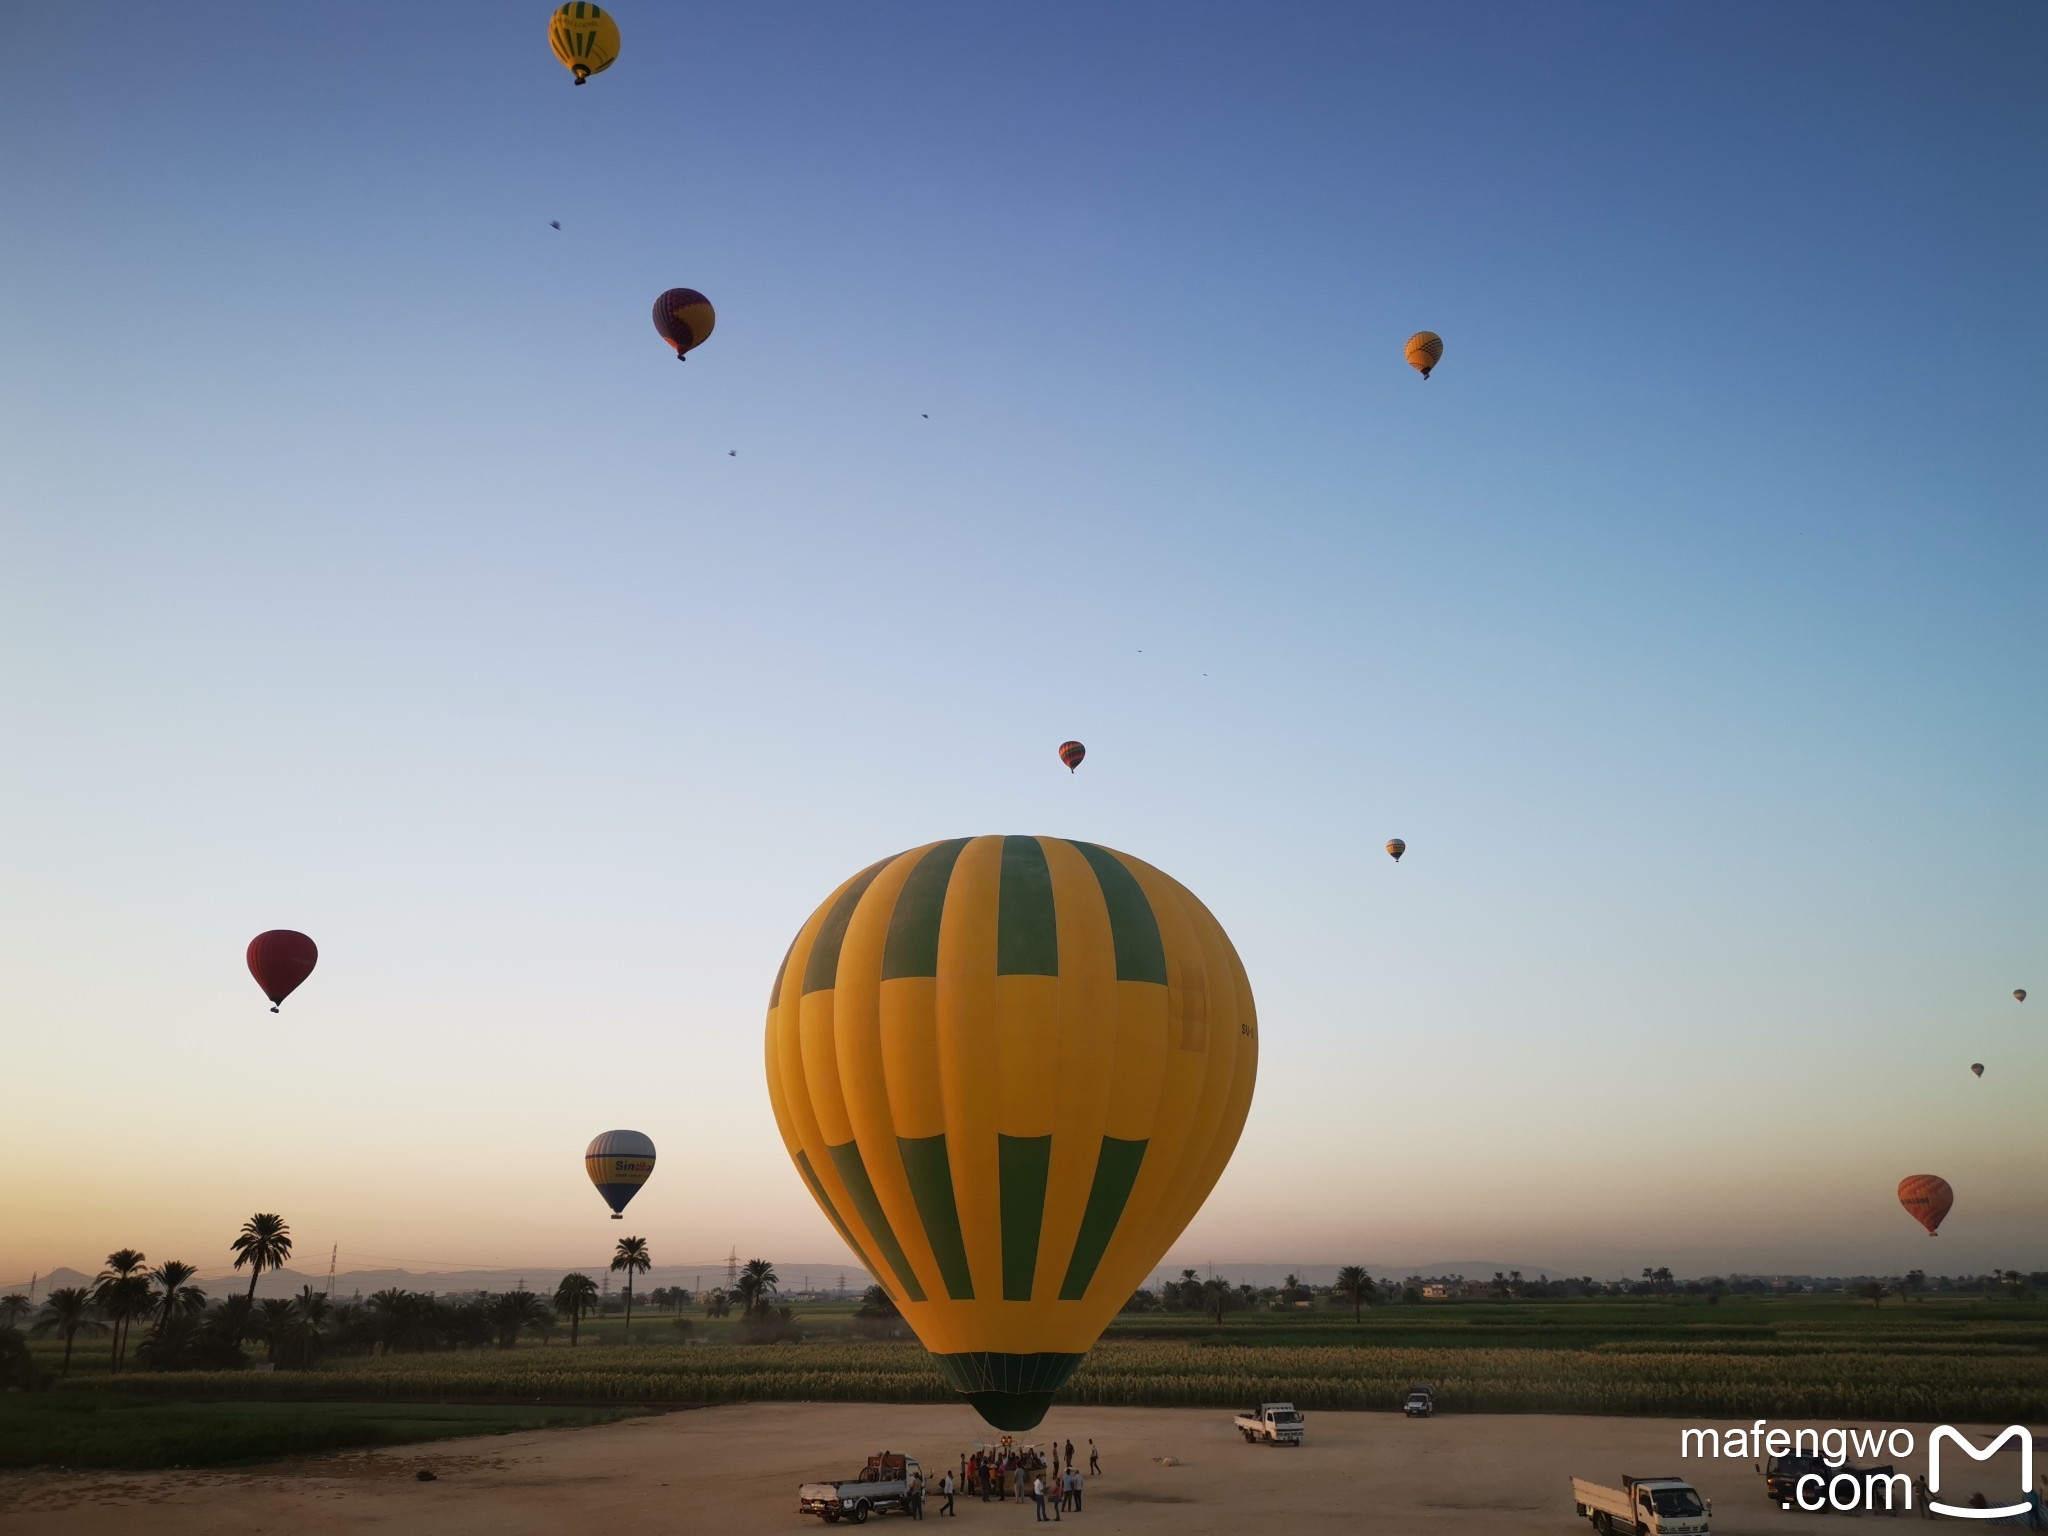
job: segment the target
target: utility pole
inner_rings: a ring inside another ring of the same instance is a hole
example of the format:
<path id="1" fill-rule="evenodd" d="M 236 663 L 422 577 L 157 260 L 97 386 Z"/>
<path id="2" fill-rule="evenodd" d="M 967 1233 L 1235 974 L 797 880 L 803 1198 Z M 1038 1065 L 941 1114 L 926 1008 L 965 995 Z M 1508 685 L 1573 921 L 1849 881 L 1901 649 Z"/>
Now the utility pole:
<path id="1" fill-rule="evenodd" d="M 338 1258 L 338 1242 L 332 1246 L 330 1257 L 330 1266 L 325 1294 L 331 1299 L 336 1276 L 336 1262 Z"/>
<path id="2" fill-rule="evenodd" d="M 729 1294 L 736 1286 L 738 1268 L 737 1251 L 735 1246 L 730 1253 L 727 1266 L 727 1289 Z"/>

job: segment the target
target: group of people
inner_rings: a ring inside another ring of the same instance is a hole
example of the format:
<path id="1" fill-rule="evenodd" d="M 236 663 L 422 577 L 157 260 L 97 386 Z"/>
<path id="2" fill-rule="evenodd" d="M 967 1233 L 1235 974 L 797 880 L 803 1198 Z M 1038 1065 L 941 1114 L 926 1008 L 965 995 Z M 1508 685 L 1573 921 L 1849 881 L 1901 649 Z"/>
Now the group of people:
<path id="1" fill-rule="evenodd" d="M 956 1494 L 989 1500 L 1033 1499 L 1038 1520 L 1060 1520 L 1065 1510 L 1082 1511 L 1084 1482 L 1072 1440 L 1064 1443 L 1064 1471 L 1061 1442 L 1051 1444 L 1050 1458 L 1033 1446 L 978 1449 L 963 1459 L 959 1481 L 949 1469 L 938 1482 L 938 1494 L 944 1501 L 938 1513 L 954 1515 Z M 1092 1438 L 1087 1443 L 1088 1476 L 1100 1476 L 1099 1454 Z M 913 1496 L 911 1514 L 922 1519 L 922 1497 Z"/>

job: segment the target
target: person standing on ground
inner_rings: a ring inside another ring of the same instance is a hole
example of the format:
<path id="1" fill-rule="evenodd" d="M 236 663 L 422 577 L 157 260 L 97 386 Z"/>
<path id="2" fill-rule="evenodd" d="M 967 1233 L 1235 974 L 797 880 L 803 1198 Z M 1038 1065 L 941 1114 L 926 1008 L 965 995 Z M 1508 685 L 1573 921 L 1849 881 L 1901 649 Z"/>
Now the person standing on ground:
<path id="1" fill-rule="evenodd" d="M 948 1470 L 941 1476 L 940 1491 L 945 1501 L 940 1513 L 946 1516 L 955 1516 L 954 1499 L 955 1489 L 952 1471 Z"/>
<path id="2" fill-rule="evenodd" d="M 1089 1475 L 1094 1476 L 1100 1475 L 1098 1455 L 1095 1443 L 1090 1437 L 1088 1445 Z"/>
<path id="3" fill-rule="evenodd" d="M 1045 1486 L 1042 1478 L 1034 1478 L 1032 1482 L 1032 1495 L 1035 1502 L 1037 1521 L 1047 1521 L 1045 1502 Z"/>
<path id="4" fill-rule="evenodd" d="M 1070 1438 L 1065 1442 L 1065 1457 L 1066 1463 L 1071 1467 L 1074 1462 L 1075 1454 L 1074 1446 Z"/>
<path id="5" fill-rule="evenodd" d="M 909 1512 L 913 1520 L 923 1520 L 924 1487 L 921 1473 L 911 1481 L 908 1491 Z"/>
<path id="6" fill-rule="evenodd" d="M 1083 1479 L 1078 1470 L 1070 1464 L 1066 1474 L 1064 1492 L 1067 1499 L 1071 1501 L 1071 1508 L 1078 1514 L 1082 1509 Z"/>

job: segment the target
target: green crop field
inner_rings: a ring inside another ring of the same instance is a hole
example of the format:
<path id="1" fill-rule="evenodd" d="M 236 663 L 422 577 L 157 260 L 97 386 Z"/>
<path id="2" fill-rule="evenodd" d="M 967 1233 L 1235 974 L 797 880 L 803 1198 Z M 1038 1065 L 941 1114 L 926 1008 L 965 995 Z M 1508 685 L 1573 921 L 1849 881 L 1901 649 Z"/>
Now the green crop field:
<path id="1" fill-rule="evenodd" d="M 1078 1404 L 1223 1408 L 1283 1397 L 1309 1409 L 1394 1411 L 1410 1381 L 1433 1381 L 1443 1412 L 1532 1412 L 1791 1419 L 2037 1422 L 2048 1420 L 2048 1303 L 2000 1298 L 1942 1297 L 1876 1306 L 1844 1298 L 1639 1298 L 1538 1302 L 1459 1301 L 1373 1308 L 1357 1323 L 1347 1310 L 1233 1313 L 1222 1321 L 1180 1312 L 1121 1317 L 1060 1396 Z M 636 1316 L 630 1344 L 618 1317 L 587 1322 L 573 1350 L 563 1334 L 513 1347 L 334 1357 L 305 1370 L 106 1374 L 103 1347 L 80 1352 L 62 1388 L 13 1400 L 19 1412 L 69 1412 L 82 1403 L 208 1402 L 649 1406 L 768 1400 L 946 1403 L 952 1396 L 915 1342 L 857 1337 L 848 1307 L 797 1308 L 801 1340 L 743 1344 L 730 1321 L 695 1318 L 686 1333 L 661 1313 Z M 36 1358 L 54 1365 L 52 1345 L 38 1341 Z"/>
<path id="2" fill-rule="evenodd" d="M 142 1469 L 220 1465 L 339 1450 L 425 1442 L 447 1438 L 612 1422 L 637 1410 L 525 1405 L 492 1406 L 334 1402 L 261 1403 L 167 1401 L 150 1397 L 66 1392 L 0 1395 L 0 1469 L 46 1465 L 76 1469 Z"/>

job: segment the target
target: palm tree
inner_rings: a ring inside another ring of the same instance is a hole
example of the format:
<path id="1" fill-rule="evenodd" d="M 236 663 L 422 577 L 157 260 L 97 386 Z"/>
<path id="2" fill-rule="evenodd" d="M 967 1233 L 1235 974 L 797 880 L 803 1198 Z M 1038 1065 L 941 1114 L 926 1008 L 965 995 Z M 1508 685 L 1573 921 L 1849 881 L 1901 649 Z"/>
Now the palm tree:
<path id="1" fill-rule="evenodd" d="M 125 1247 L 108 1255 L 105 1267 L 96 1278 L 94 1289 L 101 1313 L 113 1321 L 110 1370 L 119 1370 L 124 1355 L 128 1328 L 132 1317 L 147 1313 L 150 1298 L 148 1277 L 143 1271 L 147 1257 L 140 1251 Z"/>
<path id="2" fill-rule="evenodd" d="M 1351 1265 L 1341 1268 L 1336 1278 L 1335 1289 L 1340 1297 L 1352 1301 L 1354 1308 L 1354 1322 L 1360 1321 L 1363 1306 L 1368 1298 L 1375 1292 L 1375 1285 L 1369 1273 L 1363 1266 Z"/>
<path id="3" fill-rule="evenodd" d="M 294 1302 L 287 1298 L 267 1298 L 256 1304 L 253 1332 L 266 1343 L 266 1359 L 276 1362 L 279 1346 L 284 1340 L 293 1321 Z M 247 1308 L 248 1297 L 239 1298 Z"/>
<path id="4" fill-rule="evenodd" d="M 550 1319 L 549 1307 L 538 1296 L 521 1288 L 489 1298 L 485 1311 L 496 1334 L 498 1346 L 503 1349 L 515 1348 L 520 1331 L 545 1327 Z"/>
<path id="5" fill-rule="evenodd" d="M 751 1259 L 742 1267 L 734 1286 L 735 1293 L 741 1301 L 744 1315 L 751 1317 L 767 1306 L 769 1296 L 775 1292 L 779 1284 L 779 1277 L 770 1262 L 760 1259 Z"/>
<path id="6" fill-rule="evenodd" d="M 599 1290 L 597 1282 L 590 1277 L 580 1273 L 573 1273 L 563 1277 L 553 1297 L 553 1305 L 558 1315 L 567 1316 L 571 1322 L 571 1348 L 576 1346 L 581 1316 L 598 1306 Z"/>
<path id="7" fill-rule="evenodd" d="M 173 1314 L 199 1312 L 206 1304 L 205 1292 L 189 1284 L 197 1272 L 195 1267 L 180 1261 L 168 1261 L 148 1272 L 148 1278 L 162 1289 L 152 1297 L 148 1310 L 156 1315 L 155 1333 L 161 1335 Z"/>
<path id="8" fill-rule="evenodd" d="M 236 1254 L 233 1267 L 239 1269 L 246 1263 L 252 1267 L 248 1295 L 252 1303 L 259 1274 L 266 1268 L 277 1269 L 290 1257 L 293 1247 L 289 1227 L 279 1215 L 272 1213 L 257 1213 L 246 1221 L 230 1247 Z"/>
<path id="9" fill-rule="evenodd" d="M 129 1330 L 133 1317 L 147 1314 L 151 1303 L 150 1282 L 145 1269 L 146 1256 L 138 1250 L 124 1248 L 108 1255 L 106 1266 L 95 1279 L 95 1292 L 102 1314 L 114 1322 L 110 1369 L 118 1371 L 125 1357 Z"/>
<path id="10" fill-rule="evenodd" d="M 614 1272 L 624 1271 L 626 1275 L 625 1306 L 625 1336 L 629 1341 L 633 1292 L 632 1287 L 634 1274 L 647 1272 L 651 1263 L 646 1241 L 638 1237 L 624 1237 L 618 1243 L 609 1268 Z"/>
<path id="11" fill-rule="evenodd" d="M 65 1350 L 61 1375 L 67 1375 L 75 1337 L 81 1330 L 94 1332 L 103 1331 L 106 1325 L 97 1319 L 95 1301 L 92 1291 L 85 1287 L 65 1287 L 52 1290 L 44 1301 L 44 1313 L 30 1329 L 34 1334 L 60 1333 L 64 1341 Z"/>
<path id="12" fill-rule="evenodd" d="M 1213 1310 L 1216 1322 L 1220 1325 L 1225 1310 L 1234 1308 L 1242 1304 L 1242 1298 L 1237 1290 L 1227 1280 L 1213 1278 L 1201 1284 L 1201 1293 L 1207 1310 Z"/>
<path id="13" fill-rule="evenodd" d="M 33 1310 L 33 1304 L 27 1296 L 19 1293 L 13 1293 L 0 1298 L 0 1326 L 11 1330 L 18 1326 L 19 1319 Z"/>
<path id="14" fill-rule="evenodd" d="M 863 1294 L 856 1316 L 884 1319 L 892 1319 L 901 1315 L 893 1298 L 881 1285 L 870 1285 Z"/>

